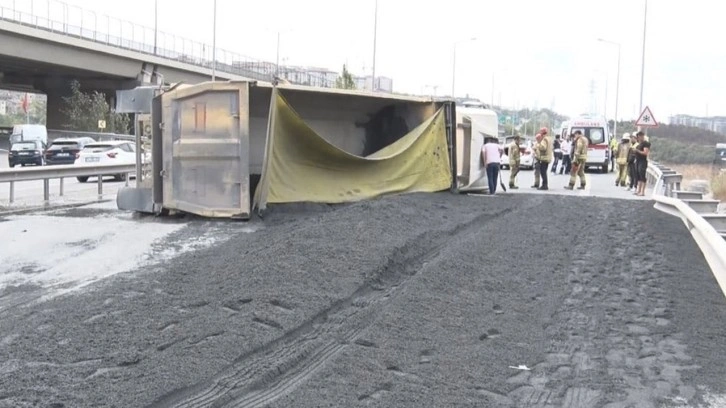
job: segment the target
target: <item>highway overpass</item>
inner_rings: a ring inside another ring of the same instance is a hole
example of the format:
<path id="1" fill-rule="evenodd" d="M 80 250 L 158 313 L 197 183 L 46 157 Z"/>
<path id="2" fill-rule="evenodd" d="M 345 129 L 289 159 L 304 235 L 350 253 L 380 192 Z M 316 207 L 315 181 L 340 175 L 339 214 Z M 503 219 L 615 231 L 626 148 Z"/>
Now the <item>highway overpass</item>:
<path id="1" fill-rule="evenodd" d="M 216 65 L 213 65 L 211 47 L 178 37 L 155 47 L 145 35 L 141 37 L 135 32 L 110 34 L 97 29 L 98 23 L 97 18 L 93 23 L 80 21 L 77 25 L 64 16 L 61 22 L 38 15 L 0 7 L 0 88 L 14 90 L 44 93 L 48 95 L 48 128 L 61 128 L 63 119 L 58 111 L 63 97 L 69 94 L 69 82 L 74 79 L 80 80 L 82 89 L 102 92 L 113 98 L 117 89 L 129 89 L 142 84 L 171 83 L 175 82 L 196 83 L 211 79 L 213 72 L 219 80 L 252 79 L 262 81 L 271 81 L 276 68 L 269 64 L 221 50 L 215 55 Z"/>

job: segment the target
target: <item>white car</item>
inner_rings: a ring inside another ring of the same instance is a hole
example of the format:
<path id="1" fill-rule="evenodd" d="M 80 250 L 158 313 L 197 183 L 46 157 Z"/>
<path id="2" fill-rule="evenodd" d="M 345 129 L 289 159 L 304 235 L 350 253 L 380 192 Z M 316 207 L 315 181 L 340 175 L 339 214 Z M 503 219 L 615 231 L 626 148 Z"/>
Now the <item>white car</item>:
<path id="1" fill-rule="evenodd" d="M 136 164 L 136 158 L 135 143 L 127 141 L 108 141 L 102 142 L 89 143 L 81 150 L 75 162 L 75 165 L 84 166 L 84 165 L 115 164 Z M 115 179 L 121 181 L 125 180 L 128 175 L 124 173 L 115 175 Z M 84 182 L 88 181 L 88 176 L 77 177 L 78 182 Z"/>

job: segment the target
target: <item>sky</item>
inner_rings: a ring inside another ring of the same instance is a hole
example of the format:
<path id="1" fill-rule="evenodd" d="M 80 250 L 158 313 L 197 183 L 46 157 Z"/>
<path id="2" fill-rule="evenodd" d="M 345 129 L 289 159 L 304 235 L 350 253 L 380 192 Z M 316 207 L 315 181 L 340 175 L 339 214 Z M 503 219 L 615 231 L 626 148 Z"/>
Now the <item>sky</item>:
<path id="1" fill-rule="evenodd" d="M 455 51 L 455 95 L 468 96 L 509 108 L 550 108 L 569 116 L 592 111 L 614 118 L 617 98 L 618 119 L 636 119 L 640 111 L 641 61 L 643 46 L 645 0 L 448 0 L 441 2 L 426 0 L 378 0 L 375 74 L 392 78 L 394 91 L 417 94 L 451 95 Z M 355 76 L 372 74 L 376 0 L 275 0 L 257 1 L 217 0 L 216 46 L 257 60 L 276 61 L 278 32 L 280 62 L 292 65 L 311 65 L 340 71 L 345 63 Z M 652 0 L 648 1 L 643 90 L 643 106 L 649 106 L 656 119 L 665 123 L 671 114 L 726 115 L 726 49 L 720 43 L 726 36 L 726 26 L 721 20 L 726 11 L 726 2 L 707 0 Z M 32 2 L 34 14 L 67 20 L 79 25 L 82 17 L 84 27 L 132 36 L 131 23 L 125 23 L 121 32 L 118 23 L 105 15 L 135 23 L 134 40 L 152 42 L 155 17 L 153 0 L 67 0 L 67 13 L 59 1 L 35 0 L 0 0 L 0 5 L 29 11 Z M 215 24 L 213 1 L 158 0 L 158 46 L 180 48 L 181 38 L 212 45 Z M 599 42 L 599 37 L 621 45 Z M 618 71 L 618 48 L 622 59 Z"/>

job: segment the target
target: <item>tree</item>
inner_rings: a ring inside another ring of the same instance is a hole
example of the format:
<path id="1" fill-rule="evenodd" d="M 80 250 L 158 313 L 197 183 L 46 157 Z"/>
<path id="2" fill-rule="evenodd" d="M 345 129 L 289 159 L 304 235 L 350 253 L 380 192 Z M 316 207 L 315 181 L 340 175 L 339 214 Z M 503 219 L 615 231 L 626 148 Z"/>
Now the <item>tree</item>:
<path id="1" fill-rule="evenodd" d="M 344 63 L 342 73 L 336 80 L 336 88 L 349 89 L 356 89 L 355 83 L 351 74 L 347 69 L 346 65 Z"/>
<path id="2" fill-rule="evenodd" d="M 129 132 L 130 119 L 128 115 L 116 113 L 112 110 L 103 94 L 97 91 L 90 93 L 85 93 L 81 91 L 79 82 L 75 80 L 70 83 L 71 89 L 71 95 L 67 97 L 63 97 L 63 106 L 61 110 L 67 121 L 65 127 L 71 130 L 95 132 L 102 131 L 124 134 Z M 98 129 L 99 120 L 104 120 L 106 123 L 106 129 Z"/>

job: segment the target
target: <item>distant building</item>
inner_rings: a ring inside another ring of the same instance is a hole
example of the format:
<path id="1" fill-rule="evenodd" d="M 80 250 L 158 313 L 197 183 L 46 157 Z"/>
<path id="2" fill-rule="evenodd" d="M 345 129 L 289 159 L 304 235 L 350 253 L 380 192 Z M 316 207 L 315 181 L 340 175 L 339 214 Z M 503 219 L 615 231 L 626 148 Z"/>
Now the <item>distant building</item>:
<path id="1" fill-rule="evenodd" d="M 709 130 L 717 133 L 726 134 L 726 117 L 698 117 L 689 115 L 679 114 L 678 115 L 674 115 L 669 118 L 669 123 L 672 125 L 679 125 L 693 127 L 697 127 L 705 130 Z"/>
<path id="2" fill-rule="evenodd" d="M 393 92 L 392 82 L 393 82 L 392 78 L 387 77 L 383 76 L 376 76 L 375 81 L 375 91 L 389 92 L 389 93 Z M 354 81 L 357 89 L 372 90 L 373 78 L 369 75 L 367 76 L 358 76 L 354 77 Z"/>
<path id="3" fill-rule="evenodd" d="M 280 68 L 279 76 L 294 84 L 322 87 L 334 87 L 339 74 L 326 68 L 310 67 L 282 66 Z"/>

